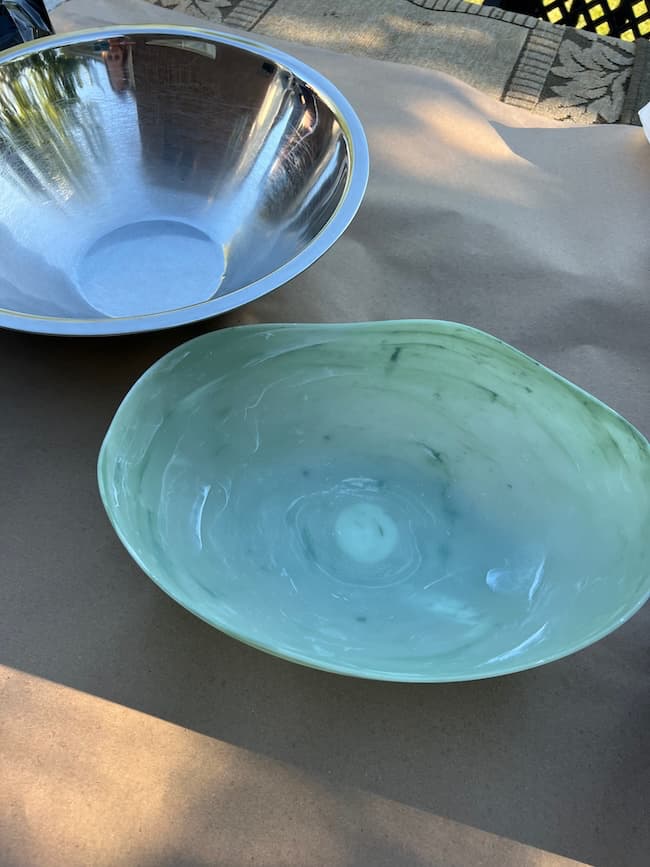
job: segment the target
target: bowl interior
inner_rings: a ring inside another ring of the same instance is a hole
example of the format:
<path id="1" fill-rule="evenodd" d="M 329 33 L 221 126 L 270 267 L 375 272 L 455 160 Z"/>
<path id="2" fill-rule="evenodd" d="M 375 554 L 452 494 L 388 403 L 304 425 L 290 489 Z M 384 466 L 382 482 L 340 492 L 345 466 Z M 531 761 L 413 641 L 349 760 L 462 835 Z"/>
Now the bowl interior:
<path id="1" fill-rule="evenodd" d="M 82 321 L 141 317 L 196 306 L 219 297 L 225 310 L 251 298 L 234 296 L 243 288 L 267 280 L 256 294 L 278 285 L 311 263 L 334 239 L 334 234 L 318 246 L 313 243 L 347 199 L 354 157 L 347 121 L 358 123 L 329 84 L 291 58 L 225 37 L 137 29 L 127 34 L 52 40 L 24 47 L 0 65 L 0 243 L 0 309 L 15 314 Z M 283 270 L 303 254 L 292 271 Z"/>
<path id="2" fill-rule="evenodd" d="M 99 463 L 100 488 L 108 513 L 124 543 L 149 575 L 182 604 L 220 628 L 262 648 L 308 664 L 351 674 L 398 680 L 456 680 L 483 677 L 532 666 L 578 649 L 613 629 L 642 603 L 650 586 L 650 454 L 647 442 L 625 421 L 596 400 L 498 340 L 469 328 L 444 323 L 405 322 L 338 326 L 258 326 L 214 332 L 182 346 L 155 365 L 126 397 L 106 437 Z"/>

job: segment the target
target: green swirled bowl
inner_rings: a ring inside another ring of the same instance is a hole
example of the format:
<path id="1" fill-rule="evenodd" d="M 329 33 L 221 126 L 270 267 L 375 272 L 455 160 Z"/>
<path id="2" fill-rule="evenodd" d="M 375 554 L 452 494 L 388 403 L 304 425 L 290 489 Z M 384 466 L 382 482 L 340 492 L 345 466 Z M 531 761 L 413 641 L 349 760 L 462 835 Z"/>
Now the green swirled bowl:
<path id="1" fill-rule="evenodd" d="M 215 627 L 255 647 L 303 664 L 345 674 L 396 681 L 456 681 L 495 676 L 543 664 L 585 647 L 617 628 L 642 605 L 650 593 L 650 446 L 637 430 L 601 402 L 496 338 L 462 325 L 432 321 L 399 321 L 342 325 L 259 325 L 216 331 L 182 345 L 153 365 L 126 396 L 108 431 L 99 456 L 98 476 L 102 499 L 117 534 L 141 568 L 176 601 Z"/>

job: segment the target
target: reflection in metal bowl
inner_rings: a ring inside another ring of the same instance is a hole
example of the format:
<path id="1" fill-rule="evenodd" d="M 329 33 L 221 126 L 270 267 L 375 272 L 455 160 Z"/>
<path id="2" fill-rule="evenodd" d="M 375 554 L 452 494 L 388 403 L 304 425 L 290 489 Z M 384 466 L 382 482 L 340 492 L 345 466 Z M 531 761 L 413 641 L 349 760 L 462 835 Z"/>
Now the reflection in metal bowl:
<path id="1" fill-rule="evenodd" d="M 49 38 L 2 53 L 0 69 L 0 325 L 43 333 L 114 334 L 161 328 L 201 319 L 238 307 L 283 284 L 315 261 L 344 231 L 362 200 L 368 173 L 367 145 L 359 120 L 340 93 L 317 73 L 290 57 L 250 41 L 192 29 L 135 27 L 127 30 Z"/>

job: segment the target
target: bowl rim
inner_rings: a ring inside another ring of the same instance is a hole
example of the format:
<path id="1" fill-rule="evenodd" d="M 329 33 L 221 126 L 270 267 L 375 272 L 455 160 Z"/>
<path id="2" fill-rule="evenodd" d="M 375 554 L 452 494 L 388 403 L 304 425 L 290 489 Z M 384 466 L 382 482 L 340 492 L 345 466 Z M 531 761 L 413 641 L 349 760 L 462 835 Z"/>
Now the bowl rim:
<path id="1" fill-rule="evenodd" d="M 290 54 L 261 41 L 229 32 L 182 25 L 151 25 L 114 26 L 86 29 L 40 38 L 0 51 L 0 65 L 52 49 L 63 48 L 85 42 L 132 36 L 188 37 L 232 46 L 270 60 L 303 80 L 331 110 L 343 132 L 349 153 L 350 167 L 342 197 L 333 214 L 319 232 L 298 254 L 261 278 L 227 294 L 188 306 L 156 313 L 114 318 L 102 317 L 89 319 L 36 315 L 0 308 L 0 327 L 21 331 L 51 335 L 84 336 L 110 336 L 160 330 L 196 322 L 234 310 L 267 294 L 283 285 L 307 269 L 329 250 L 348 227 L 362 203 L 367 186 L 370 168 L 369 148 L 363 126 L 355 110 L 343 94 L 329 79 L 312 67 Z"/>
<path id="2" fill-rule="evenodd" d="M 414 674 L 390 672 L 351 666 L 281 649 L 271 642 L 258 641 L 207 616 L 185 599 L 164 581 L 157 578 L 134 549 L 118 525 L 109 502 L 110 498 L 104 476 L 107 460 L 106 453 L 122 409 L 138 390 L 176 355 L 187 356 L 193 345 L 213 339 L 222 332 L 258 332 L 299 329 L 305 331 L 359 332 L 381 327 L 394 328 L 409 326 L 452 334 L 460 332 L 474 335 L 510 353 L 514 358 L 543 372 L 559 384 L 565 386 L 578 398 L 586 399 L 603 410 L 625 428 L 646 452 L 650 461 L 650 442 L 632 423 L 598 398 L 509 343 L 481 329 L 455 321 L 413 318 L 346 322 L 269 322 L 224 327 L 195 337 L 178 345 L 151 364 L 130 387 L 122 399 L 109 425 L 98 454 L 96 473 L 101 501 L 109 521 L 120 541 L 133 560 L 155 585 L 182 607 L 207 624 L 242 643 L 275 657 L 312 669 L 359 679 L 399 683 L 456 683 L 476 681 L 523 672 L 563 659 L 589 647 L 611 634 L 633 617 L 650 600 L 650 572 L 645 580 L 647 588 L 623 615 L 587 637 L 566 645 L 562 650 L 544 655 L 533 662 L 511 662 L 485 672 L 475 671 L 465 674 L 436 675 L 419 672 Z"/>

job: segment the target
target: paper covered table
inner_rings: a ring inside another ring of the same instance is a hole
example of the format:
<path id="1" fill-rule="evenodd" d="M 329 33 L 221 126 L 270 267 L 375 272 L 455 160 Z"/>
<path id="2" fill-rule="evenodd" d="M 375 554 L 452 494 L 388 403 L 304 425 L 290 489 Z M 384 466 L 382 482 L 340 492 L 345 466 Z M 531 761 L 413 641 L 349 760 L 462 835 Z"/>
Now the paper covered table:
<path id="1" fill-rule="evenodd" d="M 570 860 L 621 867 L 647 864 L 649 781 L 648 608 L 599 645 L 557 663 L 510 677 L 460 685 L 411 686 L 358 681 L 312 671 L 264 655 L 218 633 L 167 599 L 133 564 L 113 534 L 98 499 L 94 468 L 99 445 L 118 403 L 140 372 L 169 349 L 204 331 L 243 321 L 345 321 L 407 317 L 447 318 L 480 327 L 508 341 L 590 391 L 650 434 L 650 252 L 647 245 L 650 146 L 638 126 L 566 127 L 504 105 L 438 73 L 295 46 L 282 46 L 328 75 L 356 107 L 366 127 L 372 158 L 371 180 L 361 212 L 343 238 L 309 272 L 248 308 L 199 326 L 130 338 L 75 340 L 0 333 L 2 424 L 1 430 L 0 735 L 0 860 L 9 867 L 61 865 L 304 865 L 561 865 Z M 108 22 L 191 21 L 149 4 L 70 1 L 54 11 L 58 31 Z"/>

